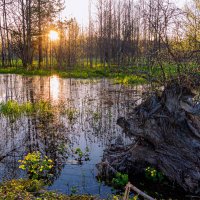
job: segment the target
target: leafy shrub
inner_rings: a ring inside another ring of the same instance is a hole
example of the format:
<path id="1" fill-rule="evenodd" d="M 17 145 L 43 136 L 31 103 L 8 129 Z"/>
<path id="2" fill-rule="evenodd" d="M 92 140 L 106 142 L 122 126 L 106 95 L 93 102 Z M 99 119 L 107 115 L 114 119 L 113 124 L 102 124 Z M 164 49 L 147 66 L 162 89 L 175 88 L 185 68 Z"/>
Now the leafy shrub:
<path id="1" fill-rule="evenodd" d="M 35 113 L 41 117 L 45 118 L 49 118 L 49 117 L 53 116 L 53 107 L 49 101 L 45 101 L 41 100 L 40 101 L 34 104 L 34 109 Z"/>
<path id="2" fill-rule="evenodd" d="M 41 100 L 35 103 L 27 102 L 20 104 L 16 101 L 12 100 L 9 100 L 9 101 L 1 103 L 0 106 L 0 113 L 6 117 L 10 118 L 10 119 L 14 120 L 22 116 L 23 115 L 32 115 L 34 114 L 42 118 L 48 118 L 53 116 L 53 107 L 50 102 Z"/>
<path id="3" fill-rule="evenodd" d="M 145 170 L 145 175 L 147 179 L 148 177 L 148 179 L 153 181 L 156 182 L 162 182 L 164 178 L 164 175 L 160 172 L 155 169 L 156 168 L 151 167 L 147 167 Z"/>
<path id="4" fill-rule="evenodd" d="M 44 158 L 42 157 L 40 152 L 32 152 L 34 153 L 30 153 L 26 156 L 25 156 L 24 160 L 20 160 L 17 162 L 21 163 L 19 167 L 20 169 L 25 170 L 28 172 L 29 178 L 34 180 L 47 179 L 50 175 L 49 173 L 50 171 L 53 167 L 53 161 L 46 156 Z"/>
<path id="5" fill-rule="evenodd" d="M 36 180 L 32 180 L 20 179 L 18 180 L 13 180 L 0 184 L 0 199 L 9 200 L 22 200 L 20 199 L 27 200 L 94 200 L 97 198 L 90 196 L 84 195 L 78 196 L 74 195 L 72 196 L 68 196 L 51 191 L 46 191 L 43 187 L 44 185 L 42 181 Z"/>
<path id="6" fill-rule="evenodd" d="M 28 115 L 31 115 L 34 111 L 34 107 L 32 103 L 30 102 L 25 102 L 27 103 L 23 103 L 20 107 L 21 109 L 20 110 Z"/>
<path id="7" fill-rule="evenodd" d="M 115 178 L 112 179 L 112 182 L 115 187 L 123 188 L 128 182 L 128 174 L 123 174 L 118 172 L 118 174 L 117 172 Z"/>
<path id="8" fill-rule="evenodd" d="M 15 118 L 21 115 L 22 113 L 22 112 L 19 105 L 16 101 L 10 100 L 5 103 L 1 103 L 0 106 L 0 111 L 3 115 L 7 117 L 11 117 Z"/>
<path id="9" fill-rule="evenodd" d="M 76 148 L 75 153 L 76 156 L 77 154 L 77 158 L 76 159 L 81 163 L 83 160 L 88 161 L 89 159 L 89 149 L 87 146 L 84 153 L 80 148 Z"/>
<path id="10" fill-rule="evenodd" d="M 70 109 L 66 109 L 64 112 L 64 114 L 66 114 L 70 122 L 71 122 L 75 119 L 77 118 L 77 110 L 76 109 L 68 108 Z"/>
<path id="11" fill-rule="evenodd" d="M 37 193 L 42 188 L 43 184 L 41 181 L 35 180 L 28 180 L 21 179 L 17 180 L 12 180 L 1 185 L 0 186 L 0 199 L 7 199 L 9 200 L 22 199 L 26 200 L 33 199 L 34 195 L 31 193 Z"/>
<path id="12" fill-rule="evenodd" d="M 74 195 L 78 192 L 78 188 L 76 186 L 72 186 L 70 189 L 70 190 L 72 194 L 73 195 Z"/>

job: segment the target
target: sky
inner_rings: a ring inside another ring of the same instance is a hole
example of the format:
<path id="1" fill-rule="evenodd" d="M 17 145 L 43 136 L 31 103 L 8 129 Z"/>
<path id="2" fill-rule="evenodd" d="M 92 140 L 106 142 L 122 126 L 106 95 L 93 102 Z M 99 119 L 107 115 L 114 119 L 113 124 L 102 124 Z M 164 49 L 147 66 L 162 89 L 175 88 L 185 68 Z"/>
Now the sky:
<path id="1" fill-rule="evenodd" d="M 89 13 L 88 8 L 89 10 L 89 0 L 65 0 L 65 7 L 66 7 L 64 11 L 63 12 L 63 16 L 68 17 L 66 18 L 74 17 L 76 18 L 79 24 L 83 25 L 87 25 L 88 23 Z M 176 3 L 179 7 L 182 7 L 188 0 L 170 0 Z M 96 0 L 92 0 L 92 6 L 96 7 L 95 6 Z"/>
<path id="2" fill-rule="evenodd" d="M 63 14 L 68 18 L 71 17 L 75 17 L 77 19 L 78 23 L 84 25 L 88 24 L 89 12 L 88 13 L 89 5 L 89 0 L 65 0 L 65 7 L 66 7 Z M 92 0 L 94 1 L 96 0 Z"/>

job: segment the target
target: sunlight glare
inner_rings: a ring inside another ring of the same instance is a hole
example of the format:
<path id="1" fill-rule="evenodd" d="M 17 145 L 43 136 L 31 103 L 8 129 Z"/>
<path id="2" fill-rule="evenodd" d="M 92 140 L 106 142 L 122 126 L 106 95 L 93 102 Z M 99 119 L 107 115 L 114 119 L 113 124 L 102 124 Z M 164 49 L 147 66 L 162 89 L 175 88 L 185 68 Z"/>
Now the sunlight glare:
<path id="1" fill-rule="evenodd" d="M 49 37 L 51 41 L 54 41 L 59 39 L 59 37 L 58 32 L 51 30 L 49 33 Z"/>
<path id="2" fill-rule="evenodd" d="M 60 87 L 59 78 L 57 76 L 53 76 L 51 77 L 50 78 L 50 90 L 51 96 L 53 101 L 57 101 L 59 98 L 59 85 Z"/>

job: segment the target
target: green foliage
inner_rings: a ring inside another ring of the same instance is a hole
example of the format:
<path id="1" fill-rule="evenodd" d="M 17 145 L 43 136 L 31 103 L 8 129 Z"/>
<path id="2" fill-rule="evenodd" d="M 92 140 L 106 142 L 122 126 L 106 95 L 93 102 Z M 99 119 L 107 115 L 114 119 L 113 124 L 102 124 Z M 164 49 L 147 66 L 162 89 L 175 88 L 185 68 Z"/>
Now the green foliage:
<path id="1" fill-rule="evenodd" d="M 144 84 L 146 82 L 145 79 L 142 78 L 135 75 L 126 75 L 124 76 L 120 76 L 115 78 L 114 81 L 116 84 L 122 84 L 126 85 L 131 84 Z"/>
<path id="2" fill-rule="evenodd" d="M 19 106 L 20 109 L 22 113 L 26 113 L 27 115 L 31 115 L 34 111 L 34 106 L 31 102 L 28 102 L 24 103 L 20 105 Z"/>
<path id="3" fill-rule="evenodd" d="M 151 76 L 152 81 L 155 78 L 162 77 L 164 71 L 166 78 L 170 77 L 178 73 L 176 64 L 168 63 L 163 62 L 163 71 L 159 65 L 155 65 L 150 68 L 146 66 L 133 66 L 125 67 L 123 66 L 119 67 L 114 65 L 110 67 L 104 67 L 100 65 L 94 67 L 90 67 L 76 66 L 72 69 L 64 71 L 58 70 L 37 69 L 33 66 L 29 69 L 25 69 L 21 67 L 4 68 L 0 68 L 0 74 L 19 74 L 29 76 L 39 75 L 40 76 L 49 76 L 56 75 L 62 78 L 80 78 L 85 79 L 102 78 L 106 78 L 113 79 L 116 84 L 126 84 L 124 85 L 133 84 L 143 84 L 147 83 L 147 79 Z M 191 71 L 197 71 L 198 67 L 196 64 L 191 62 L 192 63 L 188 63 L 187 68 Z M 146 75 L 148 71 L 148 76 Z"/>
<path id="4" fill-rule="evenodd" d="M 122 200 L 122 197 L 118 195 L 114 195 L 112 198 L 112 200 Z"/>
<path id="5" fill-rule="evenodd" d="M 123 200 L 124 199 L 123 196 L 119 195 L 115 195 L 110 198 L 113 200 Z M 133 196 L 135 197 L 129 198 L 129 200 L 139 200 L 138 195 Z"/>
<path id="6" fill-rule="evenodd" d="M 42 101 L 42 100 L 35 103 L 27 102 L 20 104 L 17 101 L 13 100 L 9 100 L 6 102 L 4 102 L 0 104 L 0 113 L 6 117 L 13 119 L 15 119 L 22 116 L 23 115 L 31 115 L 35 114 L 39 116 L 44 118 L 51 117 L 53 114 L 53 108 L 50 102 L 44 101 Z"/>
<path id="7" fill-rule="evenodd" d="M 148 179 L 153 181 L 156 182 L 162 182 L 164 178 L 164 175 L 160 172 L 155 169 L 156 168 L 151 167 L 147 167 L 145 170 L 145 175 L 147 179 L 148 177 Z"/>
<path id="8" fill-rule="evenodd" d="M 0 199 L 6 199 L 11 200 L 20 199 L 27 200 L 35 198 L 33 197 L 35 196 L 31 193 L 38 193 L 41 188 L 42 188 L 43 184 L 41 181 L 35 180 L 28 180 L 20 179 L 18 180 L 12 180 L 8 182 L 1 185 L 0 186 Z"/>
<path id="9" fill-rule="evenodd" d="M 43 179 L 44 180 L 48 178 L 49 175 L 50 177 L 50 171 L 53 167 L 53 161 L 46 156 L 44 157 L 42 157 L 40 152 L 32 152 L 34 153 L 29 153 L 23 160 L 19 160 L 19 163 L 21 163 L 19 167 L 20 169 L 25 170 L 27 171 L 30 179 L 37 180 Z"/>
<path id="10" fill-rule="evenodd" d="M 131 72 L 120 71 L 120 69 L 115 67 L 110 68 L 98 67 L 93 68 L 89 67 L 83 67 L 85 68 L 80 67 L 76 67 L 73 69 L 69 71 L 65 71 L 53 70 L 53 71 L 41 69 L 40 70 L 34 69 L 27 70 L 22 68 L 17 68 L 14 67 L 10 68 L 0 68 L 0 74 L 19 74 L 29 76 L 39 75 L 40 76 L 49 76 L 56 75 L 62 78 L 81 78 L 85 79 L 98 78 L 104 78 L 102 77 L 114 79 L 116 83 L 125 84 L 140 84 L 145 83 L 145 80 L 136 75 L 132 75 Z M 117 69 L 118 73 L 115 72 Z"/>
<path id="11" fill-rule="evenodd" d="M 93 112 L 93 118 L 95 122 L 99 122 L 97 121 L 101 118 L 101 114 L 98 112 Z"/>
<path id="12" fill-rule="evenodd" d="M 43 187 L 44 185 L 42 181 L 36 180 L 30 180 L 20 179 L 18 180 L 12 180 L 8 182 L 6 182 L 0 185 L 0 200 L 16 200 L 20 199 L 27 200 L 93 200 L 96 198 L 95 197 L 83 195 L 79 196 L 72 195 L 74 196 L 68 196 L 51 191 L 46 191 Z"/>
<path id="13" fill-rule="evenodd" d="M 34 105 L 33 103 L 34 109 L 35 114 L 36 114 L 41 117 L 46 118 L 52 117 L 54 112 L 53 107 L 49 101 L 45 101 L 41 100 L 40 101 L 35 103 Z"/>
<path id="14" fill-rule="evenodd" d="M 70 188 L 70 190 L 72 194 L 73 195 L 74 195 L 78 192 L 78 188 L 75 186 L 74 186 Z"/>
<path id="15" fill-rule="evenodd" d="M 112 179 L 112 184 L 115 186 L 113 187 L 123 188 L 128 182 L 128 178 L 129 180 L 128 175 L 129 174 L 123 174 L 118 172 L 118 174 L 117 172 L 115 178 Z"/>
<path id="16" fill-rule="evenodd" d="M 79 148 L 78 147 L 75 151 L 75 155 L 76 153 L 81 161 L 82 160 L 83 154 L 82 150 Z"/>
<path id="17" fill-rule="evenodd" d="M 49 76 L 53 74 L 51 71 L 47 70 L 27 70 L 21 67 L 9 67 L 7 68 L 0 68 L 0 73 L 3 74 L 14 74 L 27 75 L 31 76 L 36 75 L 45 76 Z"/>
<path id="18" fill-rule="evenodd" d="M 136 195 L 131 199 L 134 200 L 139 200 L 138 195 Z"/>
<path id="19" fill-rule="evenodd" d="M 9 117 L 7 116 L 11 117 L 15 118 L 19 116 L 23 113 L 23 109 L 22 111 L 21 108 L 19 104 L 15 101 L 10 100 L 5 103 L 1 103 L 0 106 L 0 112 L 7 117 Z"/>
<path id="20" fill-rule="evenodd" d="M 62 114 L 66 114 L 70 122 L 71 122 L 75 119 L 77 118 L 77 110 L 75 109 L 70 108 L 63 111 L 65 112 Z"/>
<path id="21" fill-rule="evenodd" d="M 89 159 L 89 149 L 87 146 L 84 152 L 79 148 L 76 148 L 75 153 L 76 156 L 77 154 L 77 158 L 76 158 L 81 164 L 83 160 L 88 161 Z"/>

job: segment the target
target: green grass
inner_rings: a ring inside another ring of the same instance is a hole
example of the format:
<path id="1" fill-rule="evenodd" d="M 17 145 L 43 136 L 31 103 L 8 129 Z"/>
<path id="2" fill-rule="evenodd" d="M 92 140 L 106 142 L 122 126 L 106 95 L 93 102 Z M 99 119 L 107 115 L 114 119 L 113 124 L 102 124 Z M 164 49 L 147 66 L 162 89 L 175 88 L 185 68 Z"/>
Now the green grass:
<path id="1" fill-rule="evenodd" d="M 142 84 L 147 83 L 148 76 L 152 78 L 153 79 L 161 79 L 163 76 L 163 72 L 159 66 L 156 66 L 149 68 L 147 66 L 143 66 L 137 67 L 136 66 L 122 67 L 113 66 L 109 67 L 103 67 L 99 66 L 90 68 L 91 67 L 83 67 L 77 66 L 70 70 L 60 71 L 62 70 L 58 70 L 52 69 L 54 70 L 40 69 L 31 69 L 27 70 L 23 68 L 18 68 L 14 67 L 10 68 L 0 68 L 0 74 L 18 74 L 28 76 L 47 76 L 56 75 L 62 78 L 73 78 L 92 79 L 103 78 L 114 79 L 115 84 L 116 83 L 125 84 Z M 166 78 L 177 75 L 177 66 L 174 64 L 163 63 L 163 67 Z M 189 71 L 197 69 L 198 68 L 191 64 L 191 66 L 187 66 L 187 67 Z M 183 71 L 186 69 L 180 69 Z"/>
<path id="2" fill-rule="evenodd" d="M 96 68 L 82 68 L 84 69 L 78 68 L 78 67 L 72 70 L 68 71 L 64 71 L 52 70 L 53 71 L 47 70 L 42 70 L 44 69 L 38 70 L 28 70 L 21 68 L 17 68 L 14 67 L 10 68 L 0 68 L 0 74 L 17 74 L 27 76 L 47 76 L 56 75 L 62 78 L 77 78 L 88 79 L 101 78 L 105 78 L 114 79 L 115 83 L 132 84 L 141 84 L 145 82 L 145 80 L 144 79 L 133 74 L 127 73 L 122 71 L 118 73 L 116 68 L 105 68 L 105 69 L 100 67 Z"/>
<path id="3" fill-rule="evenodd" d="M 35 114 L 39 116 L 46 117 L 52 116 L 53 114 L 53 108 L 50 102 L 42 101 L 42 100 L 35 103 L 27 102 L 20 104 L 16 101 L 12 100 L 7 100 L 9 101 L 0 103 L 0 114 L 6 117 L 10 118 L 15 119 L 22 116 L 23 115 L 31 115 Z"/>
<path id="4" fill-rule="evenodd" d="M 0 74 L 14 74 L 27 75 L 31 76 L 35 75 L 44 76 L 49 76 L 54 74 L 55 73 L 47 70 L 27 70 L 23 68 L 10 67 L 8 68 L 0 68 Z"/>

